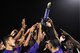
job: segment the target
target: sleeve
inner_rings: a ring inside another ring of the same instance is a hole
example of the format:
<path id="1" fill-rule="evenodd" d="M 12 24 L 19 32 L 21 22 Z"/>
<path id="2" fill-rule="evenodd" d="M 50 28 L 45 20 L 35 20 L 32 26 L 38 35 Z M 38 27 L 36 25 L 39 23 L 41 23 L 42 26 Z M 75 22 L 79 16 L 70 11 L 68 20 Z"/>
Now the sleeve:
<path id="1" fill-rule="evenodd" d="M 29 53 L 37 53 L 37 51 L 39 47 L 38 43 L 36 42 L 30 49 L 28 52 Z"/>

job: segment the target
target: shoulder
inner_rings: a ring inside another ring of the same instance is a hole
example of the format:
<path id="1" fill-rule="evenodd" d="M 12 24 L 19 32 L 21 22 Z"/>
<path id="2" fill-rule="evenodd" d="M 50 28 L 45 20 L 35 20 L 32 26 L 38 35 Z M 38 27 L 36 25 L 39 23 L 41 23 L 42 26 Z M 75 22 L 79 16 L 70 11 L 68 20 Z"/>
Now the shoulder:
<path id="1" fill-rule="evenodd" d="M 10 50 L 5 50 L 1 53 L 12 53 L 14 51 Z"/>

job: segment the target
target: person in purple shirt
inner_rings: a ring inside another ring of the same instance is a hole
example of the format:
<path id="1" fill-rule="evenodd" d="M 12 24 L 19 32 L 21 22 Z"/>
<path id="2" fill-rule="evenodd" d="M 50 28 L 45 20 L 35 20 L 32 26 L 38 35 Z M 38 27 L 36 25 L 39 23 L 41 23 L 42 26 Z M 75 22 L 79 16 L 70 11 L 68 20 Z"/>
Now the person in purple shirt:
<path id="1" fill-rule="evenodd" d="M 21 47 L 15 44 L 15 39 L 11 36 L 7 36 L 9 37 L 6 37 L 4 41 L 5 41 L 5 46 L 6 46 L 4 51 L 1 53 L 16 53 L 14 52 L 20 53 L 21 49 Z M 15 47 L 16 46 L 18 47 Z"/>
<path id="2" fill-rule="evenodd" d="M 21 46 L 17 46 L 17 47 L 13 49 L 14 53 L 21 53 L 22 46 L 21 48 Z"/>
<path id="3" fill-rule="evenodd" d="M 53 39 L 55 40 L 51 40 L 45 41 L 48 43 L 45 45 L 45 49 L 43 50 L 49 49 L 47 50 L 51 51 L 51 53 L 63 53 L 63 52 L 60 46 L 58 41 L 56 40 L 58 39 Z"/>
<path id="4" fill-rule="evenodd" d="M 5 49 L 2 53 L 13 53 L 13 48 L 15 45 L 15 40 L 11 37 L 6 37 L 4 41 L 5 41 L 6 48 Z"/>
<path id="5" fill-rule="evenodd" d="M 51 53 L 63 53 L 62 49 L 61 48 L 60 43 L 57 32 L 55 29 L 53 21 L 49 18 L 49 19 L 46 23 L 46 25 L 48 28 L 46 35 L 50 37 L 49 38 L 46 45 L 45 44 L 46 48 L 43 49 L 46 50 L 47 49 L 51 51 Z"/>
<path id="6" fill-rule="evenodd" d="M 39 28 L 38 33 L 38 39 L 37 39 L 35 44 L 32 46 L 28 52 L 29 53 L 38 53 L 39 46 L 41 42 L 44 38 L 43 34 L 42 33 L 42 28 L 41 23 L 38 23 L 37 26 L 38 30 Z"/>
<path id="7" fill-rule="evenodd" d="M 25 31 L 25 28 L 26 28 L 25 19 L 23 19 L 21 23 L 22 23 L 22 26 L 20 30 L 17 34 L 15 34 L 15 30 L 12 31 L 11 34 L 5 38 L 4 38 L 4 43 L 5 43 L 5 50 L 2 53 L 20 53 L 21 50 L 21 45 L 24 39 L 23 35 L 24 33 L 23 32 Z M 20 35 L 22 35 L 22 38 L 20 40 L 19 37 L 20 37 Z M 15 34 L 15 35 L 14 34 Z M 15 36 L 16 35 L 16 36 Z M 13 38 L 14 37 L 14 38 Z"/>

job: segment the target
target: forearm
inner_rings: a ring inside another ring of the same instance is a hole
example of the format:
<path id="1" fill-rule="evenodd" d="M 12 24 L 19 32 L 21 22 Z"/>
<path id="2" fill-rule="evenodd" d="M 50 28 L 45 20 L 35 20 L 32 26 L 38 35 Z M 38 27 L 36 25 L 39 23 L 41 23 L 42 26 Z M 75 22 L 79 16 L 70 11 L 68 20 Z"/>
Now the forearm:
<path id="1" fill-rule="evenodd" d="M 27 46 L 31 38 L 32 33 L 29 33 L 29 34 L 24 44 L 24 46 Z"/>
<path id="2" fill-rule="evenodd" d="M 26 36 L 29 32 L 29 28 L 24 35 L 24 32 L 21 37 L 22 40 L 24 40 Z"/>
<path id="3" fill-rule="evenodd" d="M 54 34 L 57 39 L 59 42 L 60 44 L 60 40 L 58 36 L 59 36 L 54 26 L 53 28 Z"/>
<path id="4" fill-rule="evenodd" d="M 30 31 L 30 29 L 29 29 L 25 32 L 24 37 L 26 37 L 26 36 Z"/>
<path id="5" fill-rule="evenodd" d="M 24 40 L 26 36 L 29 32 L 29 28 L 25 33 L 26 34 L 23 33 L 20 39 L 21 39 L 19 43 L 19 44 L 23 44 Z"/>
<path id="6" fill-rule="evenodd" d="M 59 36 L 55 28 L 53 26 L 54 33 L 56 38 L 57 37 Z"/>
<path id="7" fill-rule="evenodd" d="M 59 36 L 55 28 L 53 21 L 50 19 L 50 20 L 52 24 L 53 31 L 54 35 L 58 40 L 60 43 L 58 36 Z"/>
<path id="8" fill-rule="evenodd" d="M 23 35 L 20 40 L 19 38 L 20 42 L 19 40 L 19 45 L 22 45 L 24 41 L 25 37 Z"/>
<path id="9" fill-rule="evenodd" d="M 59 36 L 56 30 L 54 28 L 54 33 L 57 38 Z"/>
<path id="10" fill-rule="evenodd" d="M 42 39 L 42 31 L 41 26 L 38 31 L 38 38 L 37 40 L 38 46 L 42 40 L 41 37 Z"/>
<path id="11" fill-rule="evenodd" d="M 18 39 L 24 30 L 25 29 L 21 28 L 17 35 L 13 38 L 16 40 L 18 40 Z"/>

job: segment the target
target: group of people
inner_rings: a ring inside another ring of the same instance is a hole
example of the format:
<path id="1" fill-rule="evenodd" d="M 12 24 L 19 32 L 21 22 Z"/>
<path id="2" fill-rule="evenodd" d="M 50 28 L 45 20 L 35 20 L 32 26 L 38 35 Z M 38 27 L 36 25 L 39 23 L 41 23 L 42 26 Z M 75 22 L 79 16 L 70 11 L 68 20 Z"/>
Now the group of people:
<path id="1" fill-rule="evenodd" d="M 61 29 L 60 30 L 62 31 L 61 35 L 58 34 L 56 30 L 53 22 L 50 18 L 45 22 L 45 26 L 40 22 L 38 22 L 30 27 L 31 28 L 26 29 L 27 26 L 25 22 L 25 18 L 23 19 L 22 20 L 21 25 L 22 23 L 21 29 L 19 31 L 16 29 L 12 30 L 10 34 L 9 35 L 4 37 L 4 40 L 0 40 L 0 53 L 78 53 L 80 49 L 80 44 L 70 36 L 69 35 L 68 33 Z"/>

